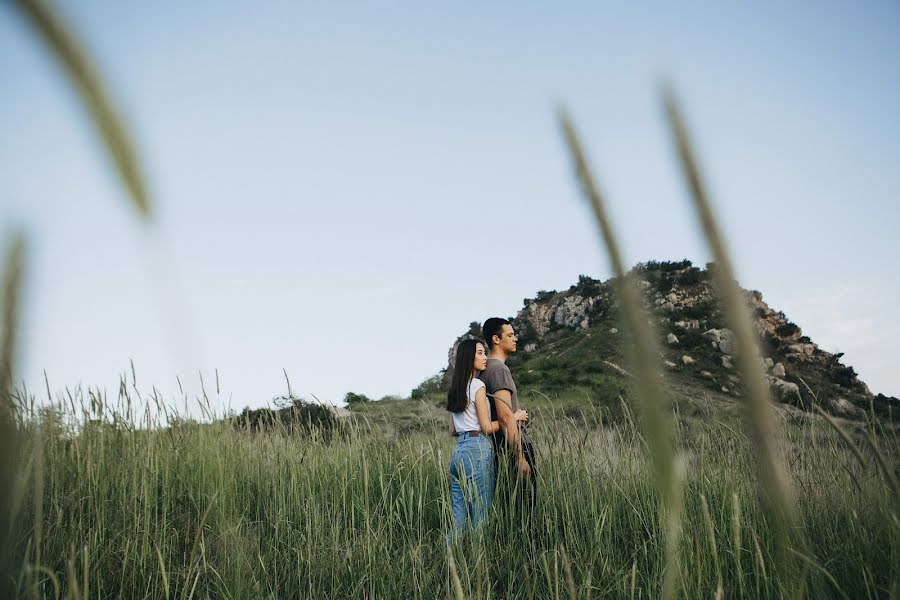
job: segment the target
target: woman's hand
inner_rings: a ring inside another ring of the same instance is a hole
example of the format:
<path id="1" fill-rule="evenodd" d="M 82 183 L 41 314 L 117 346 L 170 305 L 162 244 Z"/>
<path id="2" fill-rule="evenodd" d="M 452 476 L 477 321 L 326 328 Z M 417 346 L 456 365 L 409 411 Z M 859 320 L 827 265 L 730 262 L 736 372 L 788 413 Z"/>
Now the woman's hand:
<path id="1" fill-rule="evenodd" d="M 523 421 L 523 422 L 528 420 L 528 415 L 527 411 L 523 409 L 519 409 L 514 413 L 514 417 L 516 421 Z"/>

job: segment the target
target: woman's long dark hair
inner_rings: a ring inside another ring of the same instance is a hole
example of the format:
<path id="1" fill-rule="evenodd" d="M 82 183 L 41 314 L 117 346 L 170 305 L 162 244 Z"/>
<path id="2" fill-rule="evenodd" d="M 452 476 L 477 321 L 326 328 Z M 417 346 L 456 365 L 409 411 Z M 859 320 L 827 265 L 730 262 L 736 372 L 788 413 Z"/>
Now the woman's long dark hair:
<path id="1" fill-rule="evenodd" d="M 454 413 L 464 412 L 468 404 L 467 393 L 468 387 L 471 380 L 474 367 L 474 361 L 478 344 L 485 345 L 480 339 L 465 339 L 457 346 L 456 359 L 452 375 L 450 388 L 448 393 L 447 410 Z"/>

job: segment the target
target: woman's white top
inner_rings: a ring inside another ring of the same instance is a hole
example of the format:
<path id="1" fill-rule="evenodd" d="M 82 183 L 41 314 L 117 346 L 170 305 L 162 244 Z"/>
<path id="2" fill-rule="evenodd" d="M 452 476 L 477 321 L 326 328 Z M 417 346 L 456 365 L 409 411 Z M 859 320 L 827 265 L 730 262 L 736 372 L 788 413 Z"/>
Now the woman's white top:
<path id="1" fill-rule="evenodd" d="M 455 430 L 457 432 L 480 430 L 480 425 L 477 417 L 475 400 L 477 391 L 485 386 L 484 382 L 477 378 L 473 378 L 470 383 L 467 390 L 467 405 L 464 411 L 457 413 L 451 413 Z"/>

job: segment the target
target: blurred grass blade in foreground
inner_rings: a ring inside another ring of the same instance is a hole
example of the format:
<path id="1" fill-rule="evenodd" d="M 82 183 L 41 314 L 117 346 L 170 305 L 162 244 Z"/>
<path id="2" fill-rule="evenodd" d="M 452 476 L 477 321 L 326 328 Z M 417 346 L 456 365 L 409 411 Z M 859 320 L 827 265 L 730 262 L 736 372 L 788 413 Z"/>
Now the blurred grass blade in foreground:
<path id="1" fill-rule="evenodd" d="M 128 191 L 137 210 L 144 219 L 151 218 L 151 206 L 135 150 L 122 122 L 108 99 L 99 76 L 84 53 L 68 26 L 64 24 L 45 0 L 11 0 L 11 4 L 21 12 L 51 51 L 73 83 L 92 118 L 115 165 L 117 171 Z"/>
<path id="2" fill-rule="evenodd" d="M 762 490 L 775 520 L 782 557 L 789 538 L 789 531 L 795 521 L 794 497 L 778 451 L 770 395 L 759 360 L 758 342 L 741 290 L 736 282 L 731 262 L 705 190 L 682 116 L 673 93 L 665 87 L 662 94 L 666 117 L 673 136 L 680 162 L 687 181 L 694 204 L 716 266 L 715 270 L 721 303 L 728 323 L 734 333 L 737 344 L 736 363 L 744 382 L 749 422 L 757 452 Z"/>
<path id="3" fill-rule="evenodd" d="M 664 521 L 666 536 L 666 564 L 662 598 L 674 598 L 678 577 L 678 547 L 680 539 L 682 501 L 681 496 L 681 465 L 674 451 L 673 428 L 668 415 L 658 367 L 659 357 L 655 336 L 631 277 L 625 273 L 615 233 L 606 211 L 603 199 L 589 169 L 583 149 L 571 120 L 565 110 L 561 110 L 559 116 L 561 126 L 574 163 L 581 187 L 593 210 L 605 243 L 627 327 L 633 337 L 632 358 L 638 381 L 639 394 L 645 425 L 645 431 L 655 470 L 656 477 L 661 487 L 665 506 Z"/>
<path id="4" fill-rule="evenodd" d="M 0 580 L 0 597 L 11 597 L 10 589 L 13 566 L 12 561 L 13 545 L 9 543 L 9 533 L 11 528 L 13 483 L 15 476 L 15 461 L 17 454 L 16 408 L 12 397 L 16 363 L 16 333 L 18 329 L 19 313 L 19 305 L 25 250 L 25 243 L 22 234 L 16 234 L 10 242 L 7 250 L 3 277 L 2 334 L 0 350 Z"/>

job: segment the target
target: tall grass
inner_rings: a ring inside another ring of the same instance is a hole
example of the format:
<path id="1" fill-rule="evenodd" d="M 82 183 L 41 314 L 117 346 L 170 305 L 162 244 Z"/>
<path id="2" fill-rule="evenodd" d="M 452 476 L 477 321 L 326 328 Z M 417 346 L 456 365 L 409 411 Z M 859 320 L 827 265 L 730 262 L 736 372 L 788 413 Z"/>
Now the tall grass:
<path id="1" fill-rule="evenodd" d="M 676 103 L 670 93 L 664 97 L 667 117 L 702 229 L 717 262 L 721 299 L 741 351 L 736 358 L 746 386 L 748 435 L 725 420 L 712 419 L 688 428 L 665 402 L 653 334 L 619 256 L 615 233 L 571 122 L 565 115 L 561 122 L 585 193 L 593 208 L 617 279 L 623 311 L 633 340 L 643 435 L 630 417 L 601 429 L 596 414 L 578 421 L 552 411 L 534 427 L 543 451 L 540 463 L 541 505 L 536 515 L 522 515 L 516 505 L 495 512 L 485 529 L 448 549 L 444 542 L 448 523 L 447 462 L 453 447 L 434 421 L 402 438 L 360 420 L 338 434 L 312 429 L 258 433 L 223 422 L 202 425 L 183 419 L 157 395 L 143 396 L 123 380 L 115 406 L 100 393 L 71 392 L 52 409 L 38 407 L 25 389 L 13 393 L 16 317 L 22 246 L 14 242 L 5 276 L 0 421 L 3 444 L 0 536 L 4 539 L 1 592 L 23 597 L 235 598 L 258 597 L 433 597 L 442 592 L 458 597 L 757 597 L 900 597 L 900 526 L 897 514 L 896 435 L 865 436 L 866 448 L 858 447 L 836 422 L 802 419 L 777 425 L 757 361 L 755 338 Z M 151 207 L 140 165 L 126 131 L 75 37 L 42 0 L 12 1 L 63 68 L 87 108 L 137 211 L 149 221 Z M 206 419 L 216 416 L 204 393 Z"/>
<path id="2" fill-rule="evenodd" d="M 669 408 L 666 404 L 659 371 L 659 351 L 654 331 L 649 322 L 633 280 L 626 273 L 614 228 L 608 215 L 604 199 L 592 175 L 581 143 L 569 116 L 563 110 L 560 120 L 582 189 L 595 215 L 609 258 L 626 325 L 632 337 L 631 359 L 637 374 L 639 392 L 637 396 L 646 424 L 647 439 L 657 478 L 662 491 L 661 519 L 665 522 L 666 565 L 662 596 L 666 600 L 674 595 L 679 575 L 679 558 L 677 550 L 680 537 L 682 504 L 681 495 L 682 465 L 672 445 L 672 427 Z"/>
<path id="3" fill-rule="evenodd" d="M 454 576 L 463 597 L 557 598 L 580 597 L 657 598 L 664 592 L 667 547 L 659 516 L 660 485 L 644 439 L 627 410 L 622 420 L 597 429 L 586 424 L 603 421 L 597 414 L 574 419 L 550 408 L 537 409 L 532 432 L 540 444 L 541 504 L 529 531 L 508 526 L 524 515 L 495 511 L 485 529 L 447 550 L 445 539 L 449 525 L 447 464 L 454 444 L 441 425 L 428 423 L 417 433 L 401 436 L 357 418 L 339 436 L 314 430 L 300 437 L 283 429 L 260 434 L 221 421 L 204 425 L 187 421 L 168 429 L 141 428 L 120 414 L 136 390 L 124 387 L 118 400 L 77 420 L 46 410 L 21 425 L 32 430 L 34 442 L 25 449 L 14 487 L 22 493 L 11 536 L 15 555 L 13 583 L 17 597 L 242 598 L 398 597 L 425 598 L 454 594 Z M 677 548 L 682 574 L 675 592 L 678 597 L 784 597 L 786 582 L 799 579 L 796 597 L 888 597 L 900 581 L 900 545 L 895 528 L 886 523 L 895 501 L 889 488 L 857 461 L 835 430 L 816 418 L 785 422 L 776 432 L 791 462 L 790 476 L 804 493 L 797 497 L 798 526 L 807 543 L 802 572 L 794 578 L 777 556 L 777 525 L 757 493 L 755 446 L 732 418 L 688 419 L 672 435 L 688 465 L 683 497 L 682 532 Z M 897 440 L 882 439 L 896 454 Z"/>

